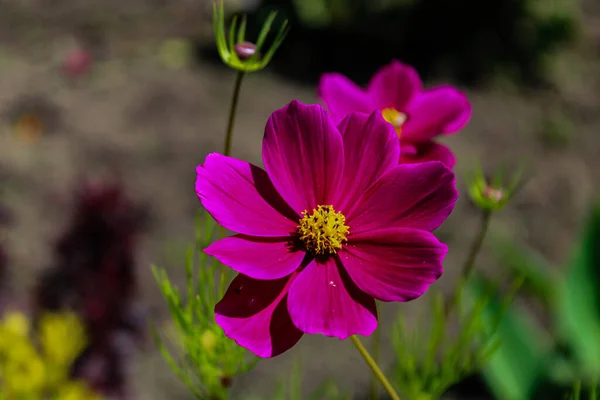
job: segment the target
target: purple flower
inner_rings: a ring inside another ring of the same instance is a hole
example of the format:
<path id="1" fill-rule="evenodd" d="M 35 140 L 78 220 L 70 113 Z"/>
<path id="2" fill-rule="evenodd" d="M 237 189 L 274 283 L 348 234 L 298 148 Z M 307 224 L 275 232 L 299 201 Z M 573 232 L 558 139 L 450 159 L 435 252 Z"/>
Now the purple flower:
<path id="1" fill-rule="evenodd" d="M 138 319 L 135 311 L 138 289 L 135 264 L 138 237 L 142 227 L 142 209 L 127 196 L 123 187 L 118 181 L 103 180 L 98 182 L 86 182 L 77 194 L 70 221 L 60 236 L 55 248 L 54 265 L 42 274 L 35 292 L 35 302 L 38 313 L 47 310 L 72 309 L 78 312 L 85 324 L 89 342 L 88 346 L 76 361 L 73 370 L 75 376 L 85 378 L 92 387 L 101 394 L 123 398 L 128 389 L 126 383 L 126 358 L 121 345 L 115 339 L 125 334 L 135 342 L 143 340 L 143 322 Z"/>
<path id="2" fill-rule="evenodd" d="M 370 113 L 378 109 L 385 119 L 393 125 L 400 140 L 402 149 L 401 163 L 416 163 L 435 160 L 443 161 L 451 169 L 455 164 L 455 157 L 447 147 L 432 140 L 438 135 L 454 133 L 463 128 L 470 119 L 472 108 L 464 93 L 449 85 L 445 85 L 425 90 L 417 72 L 411 67 L 398 61 L 393 61 L 381 68 L 371 79 L 366 89 L 362 89 L 343 75 L 336 73 L 323 74 L 318 87 L 318 94 L 337 123 L 351 112 L 361 112 Z"/>
<path id="3" fill-rule="evenodd" d="M 442 263 L 448 249 L 431 232 L 440 226 L 453 209 L 457 198 L 454 174 L 440 162 L 399 165 L 400 147 L 394 130 L 377 111 L 371 114 L 351 113 L 336 127 L 323 107 L 293 102 L 269 116 L 263 141 L 263 159 L 266 171 L 249 163 L 217 154 L 209 154 L 204 164 L 197 167 L 196 191 L 203 205 L 219 224 L 240 234 L 213 243 L 204 251 L 239 273 L 215 308 L 216 320 L 228 336 L 261 357 L 275 356 L 291 348 L 303 334 L 321 334 L 342 339 L 355 334 L 370 335 L 377 327 L 376 299 L 383 301 L 408 301 L 421 296 L 442 273 Z"/>

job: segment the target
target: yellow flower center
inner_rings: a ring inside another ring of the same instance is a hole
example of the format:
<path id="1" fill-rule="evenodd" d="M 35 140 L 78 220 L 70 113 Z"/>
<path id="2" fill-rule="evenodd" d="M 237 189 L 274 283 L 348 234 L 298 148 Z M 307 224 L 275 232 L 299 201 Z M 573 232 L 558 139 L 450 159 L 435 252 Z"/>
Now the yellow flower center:
<path id="1" fill-rule="evenodd" d="M 307 251 L 318 256 L 335 254 L 338 250 L 342 248 L 342 244 L 346 242 L 349 231 L 349 227 L 345 224 L 346 220 L 343 214 L 335 211 L 331 205 L 320 205 L 309 214 L 307 210 L 302 213 L 303 217 L 300 221 L 297 228 L 301 240 L 304 244 Z"/>
<path id="2" fill-rule="evenodd" d="M 381 111 L 384 119 L 388 122 L 393 125 L 396 130 L 398 137 L 400 137 L 402 132 L 402 127 L 404 123 L 405 123 L 407 119 L 407 114 L 400 112 L 394 108 L 386 108 Z"/>

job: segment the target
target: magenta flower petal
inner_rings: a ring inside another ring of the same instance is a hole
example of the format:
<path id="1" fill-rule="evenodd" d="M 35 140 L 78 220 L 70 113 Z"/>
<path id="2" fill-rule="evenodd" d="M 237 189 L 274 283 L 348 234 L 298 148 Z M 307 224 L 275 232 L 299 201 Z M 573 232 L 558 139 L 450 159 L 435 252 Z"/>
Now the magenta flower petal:
<path id="1" fill-rule="evenodd" d="M 306 334 L 321 334 L 342 340 L 354 334 L 369 335 L 377 328 L 377 312 L 374 299 L 356 287 L 337 258 L 331 257 L 324 264 L 313 261 L 302 271 L 298 275 L 290 287 L 288 295 L 288 308 L 293 324 Z"/>
<path id="2" fill-rule="evenodd" d="M 402 136 L 407 140 L 415 142 L 428 140 L 442 133 L 452 133 L 456 132 L 464 127 L 470 119 L 472 108 L 465 94 L 451 86 L 441 86 L 422 92 L 415 96 L 408 105 L 406 111 L 409 116 L 409 118 L 403 127 Z"/>
<path id="3" fill-rule="evenodd" d="M 420 163 L 430 161 L 441 161 L 450 169 L 455 168 L 456 160 L 451 150 L 445 145 L 431 141 L 419 143 L 415 146 L 415 152 L 412 154 L 402 151 L 401 154 L 401 163 Z"/>
<path id="4" fill-rule="evenodd" d="M 260 357 L 274 357 L 286 351 L 295 345 L 304 334 L 293 325 L 287 310 L 287 291 L 290 284 L 293 280 L 293 275 L 277 280 L 256 280 L 240 274 L 233 281 L 222 299 L 215 307 L 215 316 L 217 324 L 224 330 L 225 334 L 239 345 L 248 349 Z"/>
<path id="5" fill-rule="evenodd" d="M 207 156 L 204 164 L 197 167 L 196 191 L 201 203 L 211 215 L 219 224 L 232 231 L 255 236 L 287 236 L 296 229 L 298 218 L 295 214 L 277 193 L 265 171 L 249 163 L 214 153 Z"/>
<path id="6" fill-rule="evenodd" d="M 338 254 L 341 260 L 351 278 L 361 290 L 379 300 L 388 302 L 393 301 L 404 302 L 420 297 L 427 290 L 429 286 L 441 276 L 443 270 L 442 263 L 447 251 L 447 246 L 439 241 L 432 233 L 423 230 L 411 228 L 387 228 L 353 236 L 351 242 Z"/>
<path id="7" fill-rule="evenodd" d="M 355 200 L 363 193 L 386 172 L 395 167 L 398 163 L 400 152 L 399 142 L 393 126 L 384 120 L 380 112 L 376 111 L 371 114 L 353 113 L 346 117 L 338 127 L 342 134 L 344 146 L 344 173 L 338 194 L 339 198 L 335 203 L 343 213 L 347 213 L 356 205 Z"/>
<path id="8" fill-rule="evenodd" d="M 382 109 L 383 108 L 392 107 L 400 111 L 404 111 L 410 100 L 423 89 L 422 83 L 418 74 L 415 69 L 410 66 L 395 60 L 379 69 L 371 79 L 368 86 L 368 91 L 371 97 L 376 103 L 376 108 Z"/>
<path id="9" fill-rule="evenodd" d="M 326 106 L 332 117 L 334 122 L 337 124 L 346 116 L 352 112 L 363 112 L 369 114 L 377 107 L 376 104 L 365 90 L 358 86 L 346 77 L 338 73 L 327 73 L 322 75 L 317 90 L 318 96 Z"/>
<path id="10" fill-rule="evenodd" d="M 293 248 L 290 246 L 291 237 L 279 238 L 254 237 L 243 235 L 236 235 L 215 242 L 203 251 L 208 254 L 215 257 L 222 263 L 236 271 L 255 279 L 279 279 L 289 275 L 299 268 L 306 253 Z"/>
<path id="11" fill-rule="evenodd" d="M 458 196 L 454 173 L 440 162 L 434 161 L 418 164 L 401 164 L 395 167 L 382 177 L 357 201 L 358 205 L 353 209 L 352 213 L 346 216 L 350 230 L 349 241 L 353 235 L 378 230 L 392 226 L 421 229 L 432 231 L 438 228 L 452 211 Z"/>
<path id="12" fill-rule="evenodd" d="M 283 108 L 274 112 L 268 120 L 263 141 L 263 159 L 266 170 L 276 189 L 291 207 L 298 213 L 306 210 L 310 211 L 318 205 L 330 204 L 336 192 L 344 167 L 342 137 L 323 107 L 319 105 L 306 105 L 294 100 Z"/>

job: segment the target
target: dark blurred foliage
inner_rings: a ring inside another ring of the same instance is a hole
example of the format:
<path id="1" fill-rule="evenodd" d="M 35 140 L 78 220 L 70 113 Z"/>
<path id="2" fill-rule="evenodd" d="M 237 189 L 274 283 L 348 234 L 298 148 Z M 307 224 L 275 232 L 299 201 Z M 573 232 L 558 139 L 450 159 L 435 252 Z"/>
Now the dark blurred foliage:
<path id="1" fill-rule="evenodd" d="M 496 398 L 488 388 L 482 375 L 480 374 L 475 374 L 461 381 L 449 389 L 448 393 L 461 400 L 496 400 Z M 570 392 L 572 388 L 571 386 L 559 385 L 548 380 L 544 380 L 535 385 L 535 392 L 531 399 L 558 400 L 563 400 L 567 398 L 566 394 Z"/>
<path id="2" fill-rule="evenodd" d="M 306 17 L 302 17 L 295 5 L 301 3 L 291 0 L 264 0 L 254 13 L 249 15 L 249 37 L 253 39 L 270 10 L 279 10 L 279 19 L 288 18 L 292 29 L 272 62 L 272 70 L 288 78 L 314 84 L 322 73 L 336 71 L 342 73 L 358 83 L 364 84 L 379 67 L 395 58 L 415 66 L 425 80 L 441 75 L 467 85 L 485 84 L 500 68 L 519 84 L 534 85 L 544 84 L 544 64 L 546 57 L 560 46 L 574 39 L 577 27 L 574 17 L 555 13 L 543 18 L 534 15 L 530 10 L 531 1 L 547 2 L 552 0 L 423 0 L 405 1 L 376 11 L 371 0 L 316 0 L 330 5 L 328 21 L 319 25 L 311 25 Z M 206 55 L 207 49 L 202 47 L 199 52 Z M 207 50 L 212 56 L 215 51 Z"/>
<path id="3" fill-rule="evenodd" d="M 74 376 L 85 377 L 95 389 L 104 394 L 124 398 L 127 392 L 127 355 L 143 338 L 143 322 L 136 302 L 137 286 L 135 271 L 136 242 L 144 221 L 142 209 L 127 197 L 121 185 L 114 181 L 104 181 L 100 183 L 85 183 L 78 192 L 70 220 L 55 244 L 53 265 L 41 275 L 35 293 L 36 315 L 46 310 L 72 309 L 79 313 L 86 326 L 89 343 L 87 348 L 75 363 L 73 370 Z"/>

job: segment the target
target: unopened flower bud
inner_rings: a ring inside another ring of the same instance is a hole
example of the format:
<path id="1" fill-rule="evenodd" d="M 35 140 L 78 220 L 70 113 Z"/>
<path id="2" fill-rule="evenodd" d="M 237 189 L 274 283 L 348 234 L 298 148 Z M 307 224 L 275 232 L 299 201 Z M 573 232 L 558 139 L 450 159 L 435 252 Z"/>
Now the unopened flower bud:
<path id="1" fill-rule="evenodd" d="M 502 189 L 497 189 L 490 186 L 487 186 L 483 191 L 483 196 L 488 199 L 492 201 L 498 202 L 501 201 L 504 196 L 503 193 Z"/>
<path id="2" fill-rule="evenodd" d="M 267 50 L 262 52 L 263 46 L 274 22 L 276 17 L 276 12 L 272 12 L 267 18 L 256 40 L 256 44 L 246 41 L 245 37 L 246 25 L 246 20 L 244 16 L 241 21 L 238 28 L 238 19 L 235 15 L 227 33 L 225 27 L 225 18 L 222 0 L 213 5 L 213 22 L 217 47 L 220 56 L 223 62 L 230 67 L 241 72 L 254 72 L 263 69 L 271 60 L 275 52 L 281 44 L 287 33 L 287 19 L 283 22 L 276 36 Z"/>
<path id="3" fill-rule="evenodd" d="M 486 179 L 480 166 L 478 166 L 473 175 L 468 181 L 468 187 L 469 195 L 474 204 L 484 211 L 496 211 L 502 209 L 513 197 L 518 186 L 521 182 L 521 171 L 517 170 L 507 180 L 504 174 L 504 169 L 502 168 L 495 173 L 491 180 Z"/>
<path id="4" fill-rule="evenodd" d="M 202 346 L 207 353 L 211 353 L 215 348 L 217 344 L 218 338 L 216 334 L 211 330 L 205 330 L 202 334 L 200 338 L 200 339 Z"/>
<path id="5" fill-rule="evenodd" d="M 256 53 L 256 45 L 250 42 L 242 42 L 235 45 L 235 51 L 238 57 L 241 61 L 246 61 Z"/>

